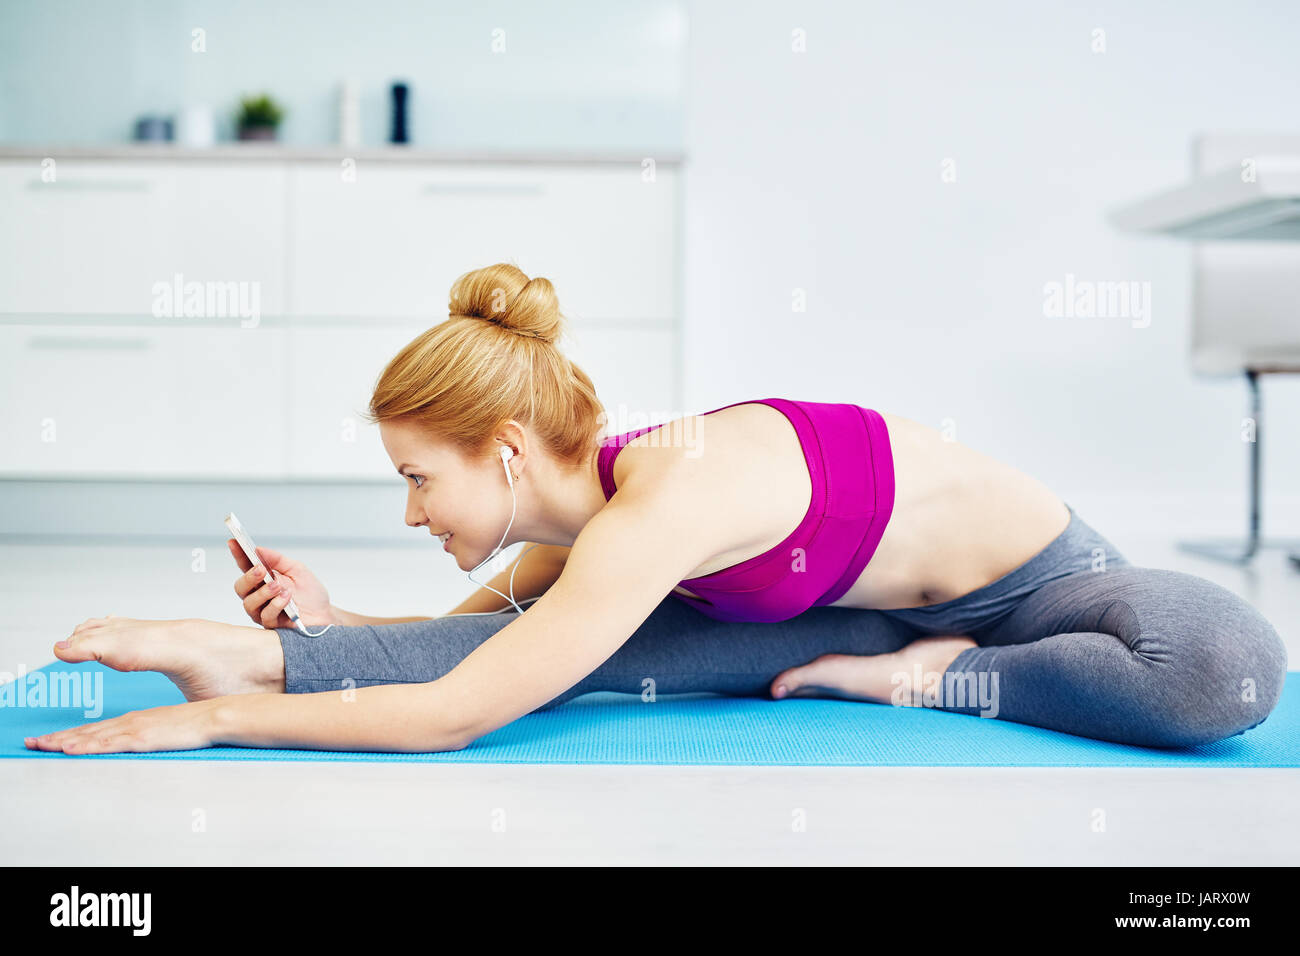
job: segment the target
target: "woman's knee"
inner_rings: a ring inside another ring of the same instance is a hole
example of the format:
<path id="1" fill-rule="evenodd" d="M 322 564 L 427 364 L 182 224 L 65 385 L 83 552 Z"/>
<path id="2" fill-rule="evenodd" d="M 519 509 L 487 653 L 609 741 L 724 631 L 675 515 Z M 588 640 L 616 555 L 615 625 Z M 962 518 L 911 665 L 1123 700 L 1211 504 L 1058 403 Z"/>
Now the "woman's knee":
<path id="1" fill-rule="evenodd" d="M 1157 664 L 1162 730 L 1168 746 L 1194 746 L 1239 735 L 1263 722 L 1275 707 L 1283 690 L 1288 660 L 1284 642 L 1272 624 L 1253 606 L 1226 588 L 1192 575 L 1169 571 L 1173 585 L 1163 599 L 1177 607 L 1176 615 L 1154 615 L 1141 626 L 1166 633 L 1146 633 L 1147 643 L 1162 652 L 1152 658 Z"/>

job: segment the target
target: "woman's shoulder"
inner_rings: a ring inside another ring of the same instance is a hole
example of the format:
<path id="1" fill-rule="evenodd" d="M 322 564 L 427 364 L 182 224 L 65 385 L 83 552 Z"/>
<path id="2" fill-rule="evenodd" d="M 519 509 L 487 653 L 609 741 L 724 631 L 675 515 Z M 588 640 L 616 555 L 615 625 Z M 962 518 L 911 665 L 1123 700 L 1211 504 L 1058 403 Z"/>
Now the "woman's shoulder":
<path id="1" fill-rule="evenodd" d="M 672 420 L 644 431 L 621 446 L 602 482 L 612 473 L 615 490 L 627 487 L 631 499 L 663 511 L 664 525 L 677 525 L 686 520 L 714 545 L 689 577 L 730 566 L 768 548 L 790 534 L 811 507 L 812 481 L 802 445 L 794 427 L 776 407 L 746 403 Z"/>
<path id="2" fill-rule="evenodd" d="M 797 433 L 785 414 L 773 406 L 749 401 L 634 429 L 602 439 L 604 466 L 617 489 L 634 473 L 658 479 L 672 471 L 696 476 L 700 480 L 723 478 L 737 483 L 753 480 L 780 468 L 780 458 L 786 458 L 801 464 L 804 458 Z"/>

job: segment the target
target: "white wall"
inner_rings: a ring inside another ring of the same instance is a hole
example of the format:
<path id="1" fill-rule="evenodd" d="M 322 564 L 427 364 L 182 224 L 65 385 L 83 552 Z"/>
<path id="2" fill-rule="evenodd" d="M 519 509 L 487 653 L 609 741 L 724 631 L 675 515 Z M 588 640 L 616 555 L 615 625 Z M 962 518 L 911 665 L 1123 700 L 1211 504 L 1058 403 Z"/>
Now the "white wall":
<path id="1" fill-rule="evenodd" d="M 1201 534 L 1244 531 L 1247 448 L 1239 436 L 1247 412 L 1245 381 L 1195 379 L 1187 369 L 1190 252 L 1175 240 L 1117 234 L 1104 221 L 1107 208 L 1184 179 L 1191 135 L 1199 130 L 1296 131 L 1300 7 L 1282 3 L 1045 4 L 1041 2 L 761 3 L 693 2 L 690 7 L 687 113 L 686 403 L 697 410 L 760 395 L 857 402 L 938 426 L 953 418 L 957 439 L 1042 478 L 1094 524 L 1161 527 Z M 1265 529 L 1300 535 L 1300 384 L 1293 375 L 1264 378 Z M 1137 329 L 1129 319 L 1046 319 L 1043 287 L 1071 273 L 1078 279 L 1150 282 L 1150 326 Z M 791 52 L 794 29 L 806 30 L 806 53 Z M 791 310 L 795 288 L 807 290 L 807 312 Z M 1094 27 L 1105 30 L 1105 53 L 1092 53 Z M 954 160 L 955 182 L 940 178 L 944 159 Z"/>
<path id="2" fill-rule="evenodd" d="M 129 141 L 137 116 L 173 113 L 188 105 L 207 105 L 216 112 L 219 138 L 235 138 L 233 115 L 241 95 L 267 91 L 287 109 L 279 139 L 295 146 L 336 142 L 338 85 L 347 76 L 359 83 L 362 143 L 383 144 L 390 134 L 391 83 L 400 79 L 410 85 L 409 132 L 414 146 L 477 149 L 567 148 L 572 149 L 679 149 L 683 34 L 686 24 L 682 0 L 592 0 L 465 2 L 458 0 L 188 0 L 6 0 L 0 3 L 0 141 L 54 146 Z M 202 53 L 194 50 L 195 29 L 204 30 Z"/>

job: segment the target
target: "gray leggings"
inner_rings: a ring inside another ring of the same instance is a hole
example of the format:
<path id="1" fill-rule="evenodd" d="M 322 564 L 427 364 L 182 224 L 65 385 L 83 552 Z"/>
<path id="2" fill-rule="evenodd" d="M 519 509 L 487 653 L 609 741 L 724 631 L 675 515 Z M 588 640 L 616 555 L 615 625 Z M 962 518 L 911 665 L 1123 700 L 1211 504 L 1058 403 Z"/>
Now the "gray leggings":
<path id="1" fill-rule="evenodd" d="M 1221 586 L 1187 573 L 1133 566 L 1070 508 L 1070 526 L 1039 554 L 991 584 L 955 600 L 917 608 L 886 610 L 815 607 L 785 622 L 718 622 L 667 596 L 617 652 L 585 678 L 538 710 L 596 691 L 667 694 L 703 692 L 767 698 L 776 674 L 829 653 L 872 655 L 894 652 L 918 637 L 965 633 L 979 645 L 961 652 L 943 675 L 914 683 L 929 690 L 916 702 L 954 712 L 998 718 L 1098 739 L 1154 747 L 1191 746 L 1238 735 L 1264 721 L 1280 697 L 1287 666 L 1286 648 L 1274 628 L 1254 607 Z M 430 682 L 447 673 L 486 639 L 520 615 L 512 610 L 495 616 L 455 616 L 380 626 L 335 626 L 314 640 L 291 629 L 278 629 L 284 655 L 287 693 L 303 693 L 382 684 Z"/>

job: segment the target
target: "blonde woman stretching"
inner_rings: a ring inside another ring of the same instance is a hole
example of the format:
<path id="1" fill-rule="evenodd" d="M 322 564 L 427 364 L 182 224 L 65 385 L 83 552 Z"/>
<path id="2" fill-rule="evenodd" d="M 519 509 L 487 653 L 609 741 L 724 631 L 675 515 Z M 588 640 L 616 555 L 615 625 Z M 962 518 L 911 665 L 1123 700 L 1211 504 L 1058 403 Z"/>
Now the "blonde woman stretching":
<path id="1" fill-rule="evenodd" d="M 244 572 L 234 586 L 256 628 L 202 620 L 88 619 L 54 649 L 59 660 L 165 673 L 189 702 L 137 712 L 28 740 L 28 747 L 72 754 L 188 749 L 213 745 L 416 752 L 458 750 L 519 717 L 590 691 L 837 697 L 881 704 L 922 705 L 1142 746 L 1191 746 L 1242 733 L 1263 721 L 1279 699 L 1287 664 L 1284 646 L 1270 623 L 1236 595 L 1195 575 L 1134 566 L 1042 483 L 907 418 L 853 404 L 764 399 L 741 402 L 617 436 L 601 437 L 602 409 L 590 379 L 556 347 L 562 321 L 552 283 L 502 263 L 462 275 L 450 292 L 450 318 L 413 339 L 384 369 L 369 405 L 387 452 L 408 488 L 405 522 L 428 531 L 466 572 L 514 542 L 532 542 L 512 567 L 443 618 L 374 618 L 339 610 L 307 567 L 272 550 L 260 551 L 276 580 L 271 586 L 229 542 Z M 282 609 L 292 597 L 306 624 L 318 638 L 296 631 Z"/>

